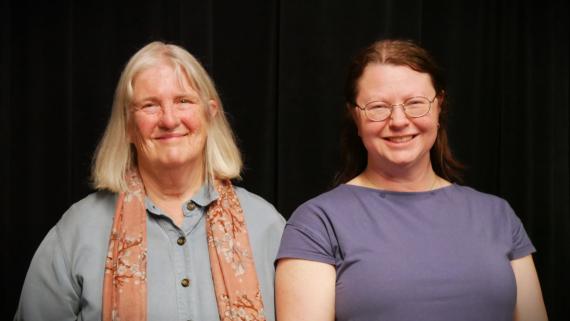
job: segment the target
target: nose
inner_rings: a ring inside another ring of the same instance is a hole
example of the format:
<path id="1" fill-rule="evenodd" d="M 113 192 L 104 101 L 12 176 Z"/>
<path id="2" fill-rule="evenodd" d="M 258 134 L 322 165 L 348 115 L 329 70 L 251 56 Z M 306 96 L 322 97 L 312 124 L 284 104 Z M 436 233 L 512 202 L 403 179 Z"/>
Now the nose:
<path id="1" fill-rule="evenodd" d="M 160 126 L 167 129 L 171 129 L 177 127 L 179 123 L 179 118 L 174 107 L 175 106 L 169 105 L 162 106 L 160 121 Z"/>
<path id="2" fill-rule="evenodd" d="M 395 105 L 393 106 L 392 107 L 392 112 L 390 116 L 390 126 L 395 127 L 403 127 L 408 125 L 409 124 L 409 120 L 404 111 L 404 109 L 403 105 Z"/>

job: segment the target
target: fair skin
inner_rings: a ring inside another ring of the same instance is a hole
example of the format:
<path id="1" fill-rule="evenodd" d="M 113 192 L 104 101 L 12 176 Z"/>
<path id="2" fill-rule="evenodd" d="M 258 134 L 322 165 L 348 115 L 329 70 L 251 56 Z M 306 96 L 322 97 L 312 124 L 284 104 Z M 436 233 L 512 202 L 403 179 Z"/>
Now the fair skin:
<path id="1" fill-rule="evenodd" d="M 394 107 L 391 116 L 384 121 L 374 122 L 367 119 L 364 112 L 357 108 L 353 109 L 353 116 L 363 143 L 368 152 L 368 161 L 366 170 L 348 183 L 350 184 L 396 191 L 422 191 L 444 186 L 450 184 L 444 180 L 437 177 L 432 169 L 429 152 L 436 139 L 439 114 L 442 97 L 436 97 L 428 114 L 418 118 L 408 118 L 401 107 Z M 357 103 L 362 107 L 373 101 L 382 101 L 392 104 L 401 104 L 408 99 L 417 96 L 422 96 L 431 100 L 437 95 L 428 74 L 417 72 L 408 67 L 382 64 L 372 64 L 366 67 L 359 82 L 359 92 L 356 98 Z"/>
<path id="2" fill-rule="evenodd" d="M 200 187 L 204 179 L 203 167 L 204 151 L 207 135 L 207 122 L 205 113 L 209 112 L 211 117 L 215 116 L 218 106 L 211 100 L 206 108 L 201 102 L 198 93 L 194 90 L 186 76 L 179 77 L 170 64 L 163 62 L 140 72 L 133 80 L 132 115 L 129 137 L 137 152 L 137 163 L 147 194 L 157 206 L 167 213 L 179 227 L 183 220 L 182 206 Z"/>
<path id="3" fill-rule="evenodd" d="M 548 320 L 547 314 L 536 269 L 531 255 L 511 261 L 511 265 L 515 276 L 517 288 L 517 297 L 514 314 L 514 321 L 544 321 Z"/>
<path id="4" fill-rule="evenodd" d="M 363 112 L 355 107 L 353 117 L 357 126 L 359 134 L 368 153 L 368 164 L 364 172 L 347 183 L 354 185 L 386 190 L 406 192 L 425 191 L 448 186 L 449 182 L 435 174 L 432 168 L 429 152 L 435 142 L 442 97 L 436 97 L 428 114 L 419 118 L 408 118 L 400 107 L 395 107 L 390 117 L 383 121 L 375 122 L 368 120 Z M 276 293 L 277 315 L 280 321 L 306 320 L 317 321 L 329 321 L 335 319 L 335 295 L 336 275 L 335 266 L 323 263 L 298 259 L 283 259 L 278 262 L 276 274 Z M 411 97 L 424 96 L 431 100 L 436 94 L 429 74 L 417 72 L 408 67 L 382 64 L 371 64 L 366 67 L 358 84 L 359 91 L 356 100 L 357 105 L 364 106 L 371 101 L 381 100 L 392 104 L 400 104 Z M 547 320 L 537 275 L 531 255 L 511 262 L 517 285 L 517 298 L 514 316 L 515 321 Z"/>
<path id="5" fill-rule="evenodd" d="M 334 266 L 319 262 L 296 259 L 281 259 L 278 263 L 276 271 L 276 312 L 278 321 L 331 321 L 335 319 L 335 296 L 336 274 Z"/>

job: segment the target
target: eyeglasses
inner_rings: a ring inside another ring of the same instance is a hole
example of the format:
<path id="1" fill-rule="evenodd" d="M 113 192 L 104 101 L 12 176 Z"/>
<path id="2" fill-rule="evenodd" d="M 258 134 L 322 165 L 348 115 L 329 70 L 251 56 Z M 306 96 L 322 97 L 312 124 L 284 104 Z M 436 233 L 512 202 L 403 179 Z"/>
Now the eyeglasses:
<path id="1" fill-rule="evenodd" d="M 380 101 L 373 101 L 368 103 L 363 107 L 355 104 L 354 106 L 365 112 L 366 117 L 370 120 L 377 122 L 382 121 L 391 116 L 394 108 L 400 106 L 408 118 L 417 118 L 422 117 L 429 113 L 432 103 L 436 100 L 437 95 L 431 100 L 422 96 L 412 97 L 408 99 L 401 104 L 392 105 L 388 103 Z"/>

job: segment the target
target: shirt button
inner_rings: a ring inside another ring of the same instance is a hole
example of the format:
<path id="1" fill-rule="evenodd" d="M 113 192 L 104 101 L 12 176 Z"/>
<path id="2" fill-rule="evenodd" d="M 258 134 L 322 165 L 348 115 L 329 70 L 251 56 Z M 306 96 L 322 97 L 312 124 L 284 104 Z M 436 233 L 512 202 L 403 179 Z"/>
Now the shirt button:
<path id="1" fill-rule="evenodd" d="M 196 207 L 197 206 L 193 203 L 195 202 L 190 201 L 192 202 L 187 203 L 187 205 L 186 206 L 189 211 L 193 211 Z"/>
<path id="2" fill-rule="evenodd" d="M 190 280 L 187 278 L 185 278 L 181 280 L 181 285 L 184 287 L 188 287 L 190 284 Z"/>
<path id="3" fill-rule="evenodd" d="M 186 240 L 184 236 L 182 236 L 177 239 L 177 244 L 181 246 L 184 245 Z"/>

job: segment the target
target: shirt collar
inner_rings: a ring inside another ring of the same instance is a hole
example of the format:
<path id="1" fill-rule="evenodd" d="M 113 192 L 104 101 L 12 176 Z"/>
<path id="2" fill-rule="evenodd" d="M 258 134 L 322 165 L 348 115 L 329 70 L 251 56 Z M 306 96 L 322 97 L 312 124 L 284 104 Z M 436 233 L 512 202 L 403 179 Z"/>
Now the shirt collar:
<path id="1" fill-rule="evenodd" d="M 204 183 L 200 188 L 193 196 L 190 200 L 200 206 L 205 207 L 209 205 L 219 197 L 219 195 L 217 191 L 213 185 L 212 184 Z"/>
<path id="2" fill-rule="evenodd" d="M 218 192 L 212 184 L 204 183 L 192 197 L 183 204 L 184 208 L 189 202 L 193 202 L 197 205 L 201 207 L 206 207 L 216 200 L 219 196 Z M 148 196 L 145 196 L 144 203 L 147 210 L 154 214 L 161 214 L 161 211 Z"/>

